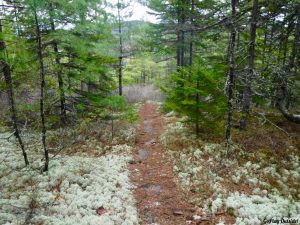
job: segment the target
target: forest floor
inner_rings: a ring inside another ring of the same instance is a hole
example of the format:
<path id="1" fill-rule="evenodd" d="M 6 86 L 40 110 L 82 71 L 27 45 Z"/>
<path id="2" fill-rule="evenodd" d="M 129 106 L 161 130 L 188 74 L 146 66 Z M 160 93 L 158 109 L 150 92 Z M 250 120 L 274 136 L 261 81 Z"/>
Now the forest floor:
<path id="1" fill-rule="evenodd" d="M 251 119 L 248 131 L 243 133 L 234 130 L 235 144 L 229 148 L 225 147 L 224 142 L 206 138 L 210 133 L 206 131 L 199 137 L 193 134 L 186 117 L 181 117 L 173 112 L 166 114 L 160 113 L 159 103 L 147 102 L 135 105 L 139 115 L 139 124 L 130 124 L 120 120 L 115 122 L 115 134 L 113 138 L 110 121 L 84 120 L 75 127 L 65 131 L 64 136 L 58 131 L 49 131 L 49 144 L 54 140 L 65 142 L 72 140 L 72 145 L 57 154 L 51 152 L 49 172 L 41 173 L 43 153 L 38 134 L 28 134 L 24 135 L 31 165 L 25 169 L 19 149 L 10 133 L 0 131 L 0 224 L 65 225 L 79 224 L 84 225 L 94 224 L 105 225 L 181 225 L 190 224 L 194 225 L 217 224 L 256 225 L 265 224 L 267 220 L 281 218 L 300 219 L 300 178 L 299 127 L 269 116 L 270 122 L 266 123 L 265 118 Z"/>
<path id="2" fill-rule="evenodd" d="M 134 195 L 137 202 L 138 211 L 141 219 L 141 224 L 149 224 L 172 225 L 186 224 L 187 217 L 191 217 L 192 213 L 195 211 L 193 206 L 187 202 L 187 197 L 180 187 L 179 182 L 173 170 L 174 165 L 172 162 L 170 157 L 164 152 L 162 147 L 159 143 L 159 137 L 165 128 L 164 118 L 157 112 L 157 106 L 152 103 L 146 103 L 139 111 L 140 122 L 138 130 L 138 134 L 134 150 L 134 163 L 129 167 L 131 172 L 131 179 L 135 187 L 134 191 Z"/>
<path id="3" fill-rule="evenodd" d="M 299 126 L 291 123 L 281 123 L 285 119 L 272 114 L 264 118 L 252 116 L 247 132 L 238 132 L 238 129 L 234 129 L 234 143 L 229 148 L 222 139 L 218 140 L 215 133 L 211 134 L 208 130 L 203 129 L 198 138 L 193 132 L 193 128 L 189 126 L 188 118 L 178 116 L 175 112 L 163 115 L 166 126 L 159 139 L 165 153 L 170 156 L 174 165 L 173 170 L 180 181 L 181 187 L 187 197 L 186 201 L 194 205 L 196 211 L 192 218 L 186 220 L 187 223 L 224 225 L 225 224 L 248 225 L 277 224 L 271 221 L 292 219 L 300 222 L 300 178 L 299 143 L 300 139 Z M 298 224 L 293 222 L 287 222 L 291 224 Z"/>
<path id="4" fill-rule="evenodd" d="M 151 224 L 170 225 L 197 224 L 197 225 L 214 224 L 259 225 L 271 220 L 292 219 L 300 221 L 300 213 L 299 190 L 300 184 L 299 151 L 299 126 L 273 118 L 266 123 L 267 118 L 254 118 L 250 121 L 248 131 L 239 133 L 234 129 L 235 143 L 228 149 L 223 142 L 216 139 L 207 140 L 208 132 L 204 133 L 199 137 L 193 134 L 184 117 L 180 117 L 173 112 L 166 114 L 159 113 L 158 105 L 154 103 L 146 103 L 139 111 L 140 121 L 133 153 L 134 160 L 129 167 L 134 188 L 134 196 L 137 202 L 140 224 L 147 225 Z"/>

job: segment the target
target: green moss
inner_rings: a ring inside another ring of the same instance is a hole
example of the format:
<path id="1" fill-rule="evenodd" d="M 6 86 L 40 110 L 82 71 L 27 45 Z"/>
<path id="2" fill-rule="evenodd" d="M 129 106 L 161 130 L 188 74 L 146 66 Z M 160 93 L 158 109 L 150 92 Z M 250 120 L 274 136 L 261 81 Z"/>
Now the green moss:
<path id="1" fill-rule="evenodd" d="M 231 216 L 235 216 L 235 210 L 232 208 L 228 208 L 227 211 L 227 213 Z"/>
<path id="2" fill-rule="evenodd" d="M 259 151 L 258 156 L 259 154 L 258 160 L 262 161 L 262 162 L 267 164 L 267 165 L 271 163 L 276 163 L 276 159 L 274 157 L 274 153 L 272 149 L 266 148 L 263 148 L 259 149 Z"/>

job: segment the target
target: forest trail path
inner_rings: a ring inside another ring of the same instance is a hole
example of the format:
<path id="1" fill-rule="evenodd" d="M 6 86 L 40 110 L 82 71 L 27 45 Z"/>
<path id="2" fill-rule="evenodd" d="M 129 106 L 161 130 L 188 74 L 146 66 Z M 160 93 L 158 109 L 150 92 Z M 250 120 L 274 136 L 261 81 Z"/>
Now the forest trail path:
<path id="1" fill-rule="evenodd" d="M 158 142 L 159 135 L 163 132 L 165 124 L 163 118 L 156 110 L 156 105 L 147 102 L 140 110 L 139 114 L 140 118 L 140 124 L 138 130 L 138 135 L 135 147 L 134 157 L 135 161 L 130 166 L 131 176 L 131 180 L 135 187 L 134 194 L 137 202 L 137 206 L 142 225 L 150 224 L 169 225 L 180 225 L 187 224 L 187 221 L 193 211 L 193 206 L 186 202 L 187 198 L 178 184 L 176 180 L 176 176 L 173 171 L 173 164 L 168 155 L 163 152 L 162 148 Z"/>

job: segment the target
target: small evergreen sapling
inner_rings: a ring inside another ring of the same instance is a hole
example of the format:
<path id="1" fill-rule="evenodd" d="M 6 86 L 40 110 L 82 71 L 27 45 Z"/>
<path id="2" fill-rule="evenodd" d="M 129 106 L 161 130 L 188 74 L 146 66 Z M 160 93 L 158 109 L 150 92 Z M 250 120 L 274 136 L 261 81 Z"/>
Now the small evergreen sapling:
<path id="1" fill-rule="evenodd" d="M 224 67 L 216 65 L 212 66 L 207 64 L 204 60 L 198 58 L 195 63 L 190 67 L 181 67 L 178 72 L 175 72 L 171 77 L 171 85 L 161 88 L 167 93 L 166 108 L 176 111 L 185 116 L 188 116 L 190 122 L 196 126 L 196 133 L 199 134 L 201 125 L 202 129 L 215 128 L 219 125 L 220 118 L 223 118 L 224 114 L 226 111 L 226 99 L 221 88 L 224 82 Z"/>

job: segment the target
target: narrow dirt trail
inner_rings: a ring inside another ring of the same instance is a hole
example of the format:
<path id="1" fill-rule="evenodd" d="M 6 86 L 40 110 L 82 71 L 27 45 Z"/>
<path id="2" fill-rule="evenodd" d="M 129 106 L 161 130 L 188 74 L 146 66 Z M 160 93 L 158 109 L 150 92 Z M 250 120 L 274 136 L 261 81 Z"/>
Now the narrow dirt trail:
<path id="1" fill-rule="evenodd" d="M 186 199 L 187 199 L 176 181 L 176 177 L 173 171 L 173 165 L 168 156 L 163 151 L 157 139 L 164 129 L 164 121 L 161 115 L 156 112 L 156 105 L 147 103 L 143 107 L 139 112 L 140 122 L 137 141 L 135 147 L 135 151 L 134 155 L 135 159 L 134 163 L 130 165 L 131 175 L 131 180 L 135 186 L 134 193 L 137 203 L 138 210 L 142 225 L 150 224 L 169 225 L 180 225 L 187 224 L 187 220 L 192 214 L 193 210 L 193 206 L 187 203 Z"/>

